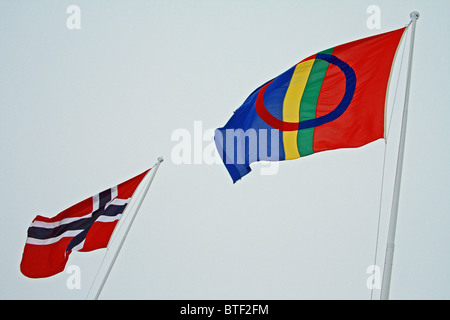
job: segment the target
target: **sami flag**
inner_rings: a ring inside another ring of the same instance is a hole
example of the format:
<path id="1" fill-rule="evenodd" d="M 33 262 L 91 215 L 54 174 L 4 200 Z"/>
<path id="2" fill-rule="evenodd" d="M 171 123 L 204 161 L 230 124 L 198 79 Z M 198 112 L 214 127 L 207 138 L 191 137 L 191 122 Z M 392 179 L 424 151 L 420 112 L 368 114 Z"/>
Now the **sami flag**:
<path id="1" fill-rule="evenodd" d="M 150 169 L 137 176 L 116 186 L 82 201 L 61 212 L 53 218 L 49 218 L 38 215 L 30 225 L 20 267 L 22 273 L 26 276 L 32 278 L 40 278 L 52 276 L 64 270 L 67 261 L 72 251 L 86 252 L 106 247 L 117 223 L 136 189 Z"/>
<path id="2" fill-rule="evenodd" d="M 262 160 L 277 161 L 294 159 L 327 150 L 359 147 L 384 137 L 385 115 L 385 101 L 393 60 L 406 27 L 397 30 L 351 42 L 322 51 L 303 60 L 285 72 L 256 89 L 235 112 L 224 127 L 216 129 L 215 144 L 234 183 L 251 171 L 250 163 Z"/>

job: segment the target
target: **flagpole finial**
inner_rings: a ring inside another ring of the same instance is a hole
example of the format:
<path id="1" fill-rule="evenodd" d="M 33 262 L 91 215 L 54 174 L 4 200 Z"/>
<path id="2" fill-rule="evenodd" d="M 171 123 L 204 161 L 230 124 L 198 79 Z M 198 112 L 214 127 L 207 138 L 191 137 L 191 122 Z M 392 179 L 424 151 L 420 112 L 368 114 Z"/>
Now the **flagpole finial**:
<path id="1" fill-rule="evenodd" d="M 160 163 L 164 161 L 164 159 L 161 155 L 159 158 L 158 156 L 158 163 Z"/>
<path id="2" fill-rule="evenodd" d="M 413 20 L 418 20 L 418 19 L 420 16 L 420 14 L 416 11 L 414 11 L 410 13 L 410 18 Z"/>

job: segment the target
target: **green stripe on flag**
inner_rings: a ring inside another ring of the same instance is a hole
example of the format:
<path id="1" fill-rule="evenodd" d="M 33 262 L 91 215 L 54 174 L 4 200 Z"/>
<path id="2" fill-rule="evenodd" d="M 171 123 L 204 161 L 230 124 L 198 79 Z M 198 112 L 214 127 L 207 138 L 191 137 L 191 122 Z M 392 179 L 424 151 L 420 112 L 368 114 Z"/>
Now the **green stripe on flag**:
<path id="1" fill-rule="evenodd" d="M 316 118 L 316 108 L 319 95 L 322 85 L 329 63 L 322 60 L 319 59 L 315 60 L 308 78 L 300 104 L 299 117 L 299 122 Z M 298 132 L 297 139 L 297 144 L 300 156 L 302 157 L 314 153 L 313 148 L 313 144 L 314 128 L 309 128 L 307 129 L 303 129 Z M 325 54 L 332 54 L 333 48 L 331 48 L 318 53 Z"/>

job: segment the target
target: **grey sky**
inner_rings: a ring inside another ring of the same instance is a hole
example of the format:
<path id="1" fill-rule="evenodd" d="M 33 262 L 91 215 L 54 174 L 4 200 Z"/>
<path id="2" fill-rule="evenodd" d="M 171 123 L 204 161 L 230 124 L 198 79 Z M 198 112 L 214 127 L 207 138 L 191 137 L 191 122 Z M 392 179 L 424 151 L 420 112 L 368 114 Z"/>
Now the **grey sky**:
<path id="1" fill-rule="evenodd" d="M 224 1 L 0 1 L 0 188 L 1 258 L 0 299 L 85 299 L 106 250 L 72 254 L 67 264 L 81 267 L 81 289 L 68 289 L 66 282 L 70 274 L 63 272 L 49 279 L 30 280 L 18 270 L 28 226 L 37 214 L 51 217 L 71 205 L 130 178 L 152 166 L 160 155 L 166 157 L 133 225 L 100 298 L 125 299 L 370 299 L 366 269 L 374 263 L 385 142 L 380 140 L 358 149 L 329 151 L 296 160 L 280 162 L 276 175 L 260 175 L 261 164 L 252 165 L 253 171 L 234 186 L 223 164 L 174 164 L 170 154 L 177 142 L 171 141 L 173 131 L 186 128 L 198 142 L 203 138 L 194 134 L 194 121 L 201 121 L 203 131 L 222 126 L 255 88 L 317 51 L 357 39 L 396 29 L 408 24 L 410 11 L 417 10 L 421 15 L 417 25 L 404 167 L 391 289 L 392 299 L 450 299 L 449 165 L 450 101 L 448 94 L 449 53 L 448 1 Z M 388 139 L 377 264 L 383 264 L 404 87 L 405 57 Z M 68 30 L 66 8 L 73 3 L 81 8 L 81 30 Z M 380 7 L 381 29 L 367 28 L 367 9 L 371 4 Z M 394 106 L 390 95 L 389 111 Z M 203 140 L 204 148 L 211 143 Z"/>

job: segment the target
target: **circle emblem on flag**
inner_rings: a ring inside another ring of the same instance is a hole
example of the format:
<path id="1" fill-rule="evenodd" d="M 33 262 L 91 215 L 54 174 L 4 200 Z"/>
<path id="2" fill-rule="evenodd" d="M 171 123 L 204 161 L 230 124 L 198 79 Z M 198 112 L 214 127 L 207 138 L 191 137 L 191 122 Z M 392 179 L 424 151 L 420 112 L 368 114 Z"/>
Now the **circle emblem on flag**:
<path id="1" fill-rule="evenodd" d="M 296 131 L 319 126 L 332 121 L 341 116 L 347 109 L 353 98 L 356 86 L 356 75 L 352 67 L 351 67 L 345 62 L 331 54 L 316 54 L 315 59 L 323 60 L 338 67 L 344 74 L 346 81 L 345 92 L 343 97 L 334 110 L 325 115 L 312 119 L 296 122 L 289 122 L 283 121 L 273 116 L 266 108 L 263 100 L 265 91 L 272 82 L 273 80 L 261 87 L 258 93 L 255 104 L 255 109 L 260 118 L 273 128 L 282 131 Z"/>

